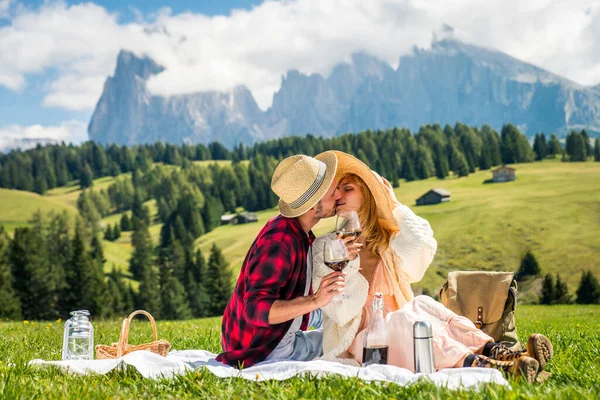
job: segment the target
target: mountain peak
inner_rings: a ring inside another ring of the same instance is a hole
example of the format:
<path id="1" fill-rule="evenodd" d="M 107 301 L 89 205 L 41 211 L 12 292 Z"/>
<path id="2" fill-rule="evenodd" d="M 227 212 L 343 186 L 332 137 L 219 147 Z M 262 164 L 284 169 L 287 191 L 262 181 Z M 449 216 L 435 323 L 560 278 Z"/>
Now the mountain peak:
<path id="1" fill-rule="evenodd" d="M 133 76 L 137 76 L 144 80 L 148 79 L 152 75 L 158 74 L 165 69 L 148 56 L 143 56 L 141 57 L 128 50 L 121 50 L 118 55 L 117 60 L 117 65 L 115 71 L 115 77 L 122 76 L 126 78 Z"/>
<path id="2" fill-rule="evenodd" d="M 315 73 L 308 75 L 292 68 L 281 77 L 281 87 L 273 96 L 273 105 L 264 112 L 258 107 L 249 89 L 241 84 L 227 91 L 210 91 L 163 97 L 149 92 L 145 81 L 152 75 L 160 73 L 164 68 L 147 56 L 124 50 L 119 53 L 114 77 L 109 78 L 88 127 L 90 139 L 103 143 L 135 144 L 162 141 L 176 143 L 208 143 L 216 140 L 227 146 L 294 135 L 312 134 L 330 136 L 345 132 L 405 127 L 415 131 L 423 124 L 462 122 L 469 125 L 488 124 L 497 130 L 508 122 L 524 127 L 526 135 L 537 132 L 560 133 L 583 127 L 592 132 L 600 132 L 600 86 L 584 87 L 498 51 L 465 43 L 453 38 L 449 27 L 443 35 L 435 36 L 430 49 L 415 48 L 413 54 L 401 57 L 396 71 L 384 61 L 365 53 L 353 53 L 349 61 L 335 66 L 327 78 Z"/>

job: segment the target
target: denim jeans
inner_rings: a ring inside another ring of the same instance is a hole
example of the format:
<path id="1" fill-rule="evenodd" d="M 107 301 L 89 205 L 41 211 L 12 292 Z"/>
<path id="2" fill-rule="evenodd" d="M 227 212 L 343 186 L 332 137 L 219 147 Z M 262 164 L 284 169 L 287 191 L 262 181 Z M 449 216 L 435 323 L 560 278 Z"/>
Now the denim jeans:
<path id="1" fill-rule="evenodd" d="M 296 336 L 294 344 L 294 349 L 289 359 L 289 360 L 302 361 L 309 361 L 321 356 L 323 354 L 322 343 L 323 338 L 322 315 L 320 308 L 310 313 L 309 326 L 309 330 L 296 332 Z"/>
<path id="2" fill-rule="evenodd" d="M 322 314 L 320 309 L 314 310 L 316 311 L 311 312 L 307 331 L 297 331 L 295 334 L 293 349 L 290 355 L 286 357 L 270 355 L 265 361 L 269 362 L 282 361 L 309 361 L 321 356 L 323 354 L 322 345 L 322 337 L 323 333 L 322 326 Z"/>

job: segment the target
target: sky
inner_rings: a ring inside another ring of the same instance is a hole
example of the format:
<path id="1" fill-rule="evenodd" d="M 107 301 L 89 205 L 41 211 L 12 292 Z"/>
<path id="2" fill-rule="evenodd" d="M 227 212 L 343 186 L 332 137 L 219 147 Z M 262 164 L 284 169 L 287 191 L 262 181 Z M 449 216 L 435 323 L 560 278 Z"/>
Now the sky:
<path id="1" fill-rule="evenodd" d="M 428 50 L 434 33 L 439 37 L 446 34 L 445 25 L 453 27 L 452 34 L 458 40 L 498 50 L 584 85 L 600 85 L 600 0 L 232 0 L 198 0 L 176 1 L 142 0 L 111 0 L 88 2 L 57 0 L 0 0 L 0 149 L 21 138 L 44 138 L 77 142 L 87 139 L 87 125 L 107 77 L 113 75 L 118 51 L 128 49 L 139 55 L 148 55 L 165 67 L 165 71 L 149 80 L 149 87 L 153 94 L 167 96 L 207 90 L 227 91 L 242 84 L 250 88 L 261 109 L 268 109 L 286 71 L 293 68 L 305 73 L 319 73 L 327 76 L 336 64 L 349 61 L 353 53 L 362 51 L 377 57 L 396 67 L 400 57 L 410 53 L 414 46 Z"/>

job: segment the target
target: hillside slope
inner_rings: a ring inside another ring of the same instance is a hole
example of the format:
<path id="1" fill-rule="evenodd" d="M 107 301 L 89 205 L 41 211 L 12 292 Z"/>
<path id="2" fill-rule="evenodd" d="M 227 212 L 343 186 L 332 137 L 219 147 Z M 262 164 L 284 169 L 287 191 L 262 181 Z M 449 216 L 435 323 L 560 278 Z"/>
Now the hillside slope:
<path id="1" fill-rule="evenodd" d="M 404 182 L 396 190 L 398 199 L 430 222 L 438 242 L 438 252 L 423 281 L 414 285 L 434 291 L 443 283 L 450 270 L 516 270 L 524 252 L 529 249 L 534 253 L 544 273 L 561 274 L 561 278 L 567 281 L 571 294 L 576 288 L 583 270 L 590 269 L 600 279 L 600 263 L 597 256 L 600 252 L 600 163 L 563 163 L 557 160 L 547 160 L 541 163 L 516 164 L 517 181 L 508 183 L 496 184 L 483 184 L 492 174 L 488 171 L 481 171 L 464 178 L 452 177 L 442 181 L 432 178 L 424 181 Z M 39 208 L 44 212 L 66 209 L 74 214 L 76 210 L 73 205 L 80 191 L 76 187 L 56 189 L 44 197 L 32 193 L 0 189 L 0 224 L 11 231 L 17 226 L 26 225 L 32 214 Z M 259 223 L 233 226 L 222 226 L 196 240 L 196 244 L 207 258 L 212 244 L 216 243 L 222 249 L 236 277 L 246 253 L 257 234 L 269 218 L 277 214 L 276 209 L 258 212 Z M 107 272 L 114 264 L 120 269 L 127 269 L 132 250 L 129 232 L 124 232 L 119 240 L 112 242 L 104 241 Z M 450 190 L 453 200 L 444 204 L 415 207 L 415 199 L 430 189 L 439 187 Z M 333 229 L 334 219 L 321 221 L 313 231 L 319 235 Z M 157 245 L 161 225 L 155 223 L 150 228 L 151 237 Z M 104 178 L 95 182 L 95 189 L 107 186 L 113 178 Z M 104 223 L 113 224 L 119 220 L 120 214 L 103 219 Z M 148 204 L 152 215 L 156 214 L 156 203 L 151 200 Z"/>

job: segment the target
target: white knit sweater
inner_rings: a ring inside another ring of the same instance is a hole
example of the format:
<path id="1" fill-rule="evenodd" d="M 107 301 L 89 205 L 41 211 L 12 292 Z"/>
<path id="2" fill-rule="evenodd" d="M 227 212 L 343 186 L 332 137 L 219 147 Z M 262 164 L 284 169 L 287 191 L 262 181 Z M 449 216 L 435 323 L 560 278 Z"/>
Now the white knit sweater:
<path id="1" fill-rule="evenodd" d="M 401 307 L 413 298 L 413 294 L 409 284 L 421 280 L 434 257 L 437 247 L 430 224 L 424 219 L 417 216 L 407 206 L 398 204 L 393 213 L 399 227 L 399 232 L 392 237 L 390 247 L 382 255 L 383 266 L 393 271 L 392 276 L 397 276 L 399 282 L 391 282 L 398 305 Z M 346 277 L 345 298 L 339 302 L 331 302 L 326 306 L 322 308 L 323 316 L 323 359 L 339 361 L 352 364 L 353 360 L 341 360 L 339 356 L 349 348 L 358 332 L 361 321 L 362 311 L 368 296 L 369 284 L 359 271 L 360 263 L 360 258 L 358 257 L 345 267 Z M 313 271 L 312 282 L 313 288 L 318 288 L 323 277 L 332 271 L 323 263 L 323 247 L 325 238 L 335 238 L 335 232 L 315 239 L 312 248 Z"/>

